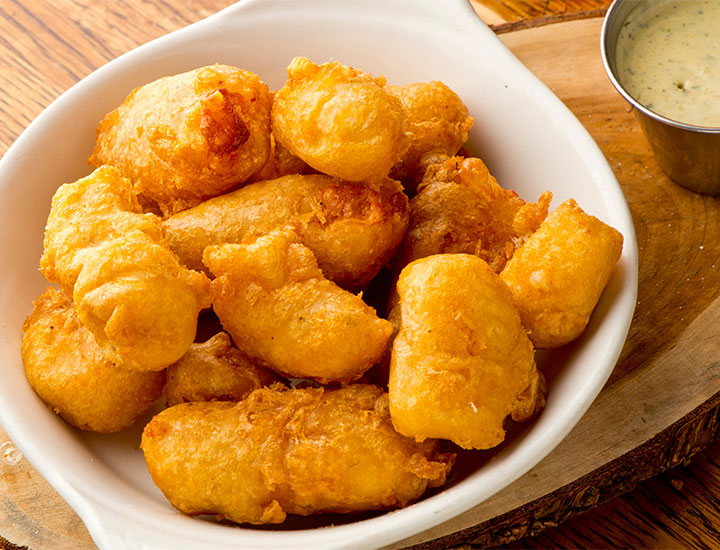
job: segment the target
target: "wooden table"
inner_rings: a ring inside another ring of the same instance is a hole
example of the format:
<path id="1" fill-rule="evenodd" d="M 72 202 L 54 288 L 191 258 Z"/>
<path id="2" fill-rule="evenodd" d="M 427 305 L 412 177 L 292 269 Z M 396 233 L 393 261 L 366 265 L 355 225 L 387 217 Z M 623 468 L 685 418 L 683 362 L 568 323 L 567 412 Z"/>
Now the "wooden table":
<path id="1" fill-rule="evenodd" d="M 720 203 L 717 199 L 693 194 L 672 183 L 660 172 L 630 110 L 611 87 L 602 70 L 599 53 L 600 21 L 608 0 L 472 0 L 477 12 L 512 50 L 568 105 L 597 141 L 616 174 L 629 203 L 636 228 L 640 253 L 639 300 L 625 348 L 606 388 L 581 422 L 550 456 L 512 486 L 449 525 L 434 529 L 430 535 L 441 539 L 426 544 L 420 538 L 403 542 L 403 546 L 462 548 L 498 545 L 515 548 L 585 547 L 649 547 L 653 548 L 720 547 L 720 443 L 714 443 L 720 416 L 720 244 Z M 189 0 L 173 3 L 156 0 L 4 0 L 0 1 L 0 154 L 4 152 L 29 122 L 61 92 L 105 62 L 139 44 L 204 17 L 232 3 L 228 0 Z M 95 548 L 81 521 L 29 464 L 0 429 L 0 548 L 43 550 L 86 550 Z"/>

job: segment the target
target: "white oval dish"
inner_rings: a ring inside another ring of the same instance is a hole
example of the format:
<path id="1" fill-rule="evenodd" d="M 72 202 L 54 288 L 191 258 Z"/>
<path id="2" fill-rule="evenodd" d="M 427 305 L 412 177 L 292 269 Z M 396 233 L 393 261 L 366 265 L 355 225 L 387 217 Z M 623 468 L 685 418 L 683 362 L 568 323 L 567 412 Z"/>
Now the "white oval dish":
<path id="1" fill-rule="evenodd" d="M 2 265 L 0 359 L 3 368 L 0 389 L 0 421 L 20 450 L 81 517 L 99 548 L 109 550 L 281 549 L 379 548 L 429 529 L 480 503 L 528 471 L 563 439 L 596 397 L 614 367 L 626 337 L 635 306 L 638 262 L 634 229 L 627 203 L 607 162 L 587 132 L 559 100 L 514 57 L 476 15 L 466 0 L 358 0 L 244 0 L 201 22 L 144 45 L 103 66 L 62 95 L 33 122 L 0 161 L 0 249 L 4 250 Z M 274 89 L 284 83 L 288 61 L 299 54 L 320 63 L 332 59 L 387 78 L 390 84 L 441 79 L 459 94 L 476 120 L 468 148 L 483 159 L 503 186 L 516 190 L 525 200 L 534 200 L 547 188 L 554 192 L 553 206 L 572 196 L 583 209 L 617 228 L 625 237 L 623 255 L 582 339 L 561 351 L 543 354 L 541 366 L 550 370 L 549 398 L 541 416 L 476 466 L 464 464 L 447 487 L 402 510 L 324 528 L 300 521 L 297 528 L 253 528 L 225 525 L 186 516 L 174 511 L 150 480 L 138 443 L 142 425 L 121 434 L 105 436 L 80 432 L 69 427 L 39 400 L 26 381 L 20 355 L 21 326 L 34 300 L 47 285 L 37 269 L 51 196 L 59 185 L 90 173 L 86 160 L 92 149 L 97 122 L 135 87 L 160 77 L 220 61 L 256 72 Z"/>

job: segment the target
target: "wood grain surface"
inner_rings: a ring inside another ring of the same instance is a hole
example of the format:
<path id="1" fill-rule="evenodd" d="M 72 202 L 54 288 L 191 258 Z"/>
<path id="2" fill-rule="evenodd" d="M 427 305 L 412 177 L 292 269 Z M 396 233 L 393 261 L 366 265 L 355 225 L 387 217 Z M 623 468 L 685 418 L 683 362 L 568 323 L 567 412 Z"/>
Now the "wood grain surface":
<path id="1" fill-rule="evenodd" d="M 561 22 L 594 17 L 601 17 L 613 0 L 471 0 L 479 16 L 499 34 Z"/>
<path id="2" fill-rule="evenodd" d="M 552 16 L 560 16 L 593 11 L 599 9 L 606 9 L 610 4 L 612 0 L 483 0 L 479 2 L 494 12 L 507 22 L 541 19 Z"/>
<path id="3" fill-rule="evenodd" d="M 466 548 L 498 545 L 515 548 L 691 548 L 719 548 L 720 444 L 715 443 L 720 416 L 720 288 L 720 199 L 695 195 L 672 183 L 659 170 L 631 112 L 607 81 L 601 66 L 598 46 L 601 20 L 596 15 L 610 2 L 542 0 L 533 1 L 484 0 L 473 2 L 479 14 L 491 24 L 511 50 L 567 104 L 596 140 L 617 176 L 630 205 L 638 237 L 640 264 L 638 304 L 625 348 L 606 388 L 571 435 L 545 460 L 512 486 L 458 519 L 402 544 L 426 548 Z M 135 46 L 204 17 L 232 3 L 228 0 L 190 0 L 180 3 L 152 0 L 87 1 L 79 0 L 1 0 L 0 15 L 0 153 L 4 153 L 29 122 L 60 93 L 104 63 Z M 95 547 L 81 521 L 0 431 L 0 548 L 43 550 L 88 550 Z"/>

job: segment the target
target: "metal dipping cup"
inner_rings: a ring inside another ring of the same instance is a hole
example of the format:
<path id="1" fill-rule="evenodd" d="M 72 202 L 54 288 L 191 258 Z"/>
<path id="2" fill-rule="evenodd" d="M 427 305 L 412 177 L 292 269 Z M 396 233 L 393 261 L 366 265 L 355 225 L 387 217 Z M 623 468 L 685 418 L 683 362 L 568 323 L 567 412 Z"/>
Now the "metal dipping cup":
<path id="1" fill-rule="evenodd" d="M 618 79 L 616 63 L 616 50 L 618 37 L 621 29 L 629 13 L 640 4 L 652 4 L 658 0 L 615 0 L 606 13 L 601 33 L 601 50 L 604 67 L 612 83 L 619 93 L 632 105 L 642 130 L 652 149 L 658 165 L 673 181 L 692 191 L 708 195 L 720 195 L 720 127 L 705 127 L 682 123 L 665 117 L 648 109 L 631 96 Z"/>

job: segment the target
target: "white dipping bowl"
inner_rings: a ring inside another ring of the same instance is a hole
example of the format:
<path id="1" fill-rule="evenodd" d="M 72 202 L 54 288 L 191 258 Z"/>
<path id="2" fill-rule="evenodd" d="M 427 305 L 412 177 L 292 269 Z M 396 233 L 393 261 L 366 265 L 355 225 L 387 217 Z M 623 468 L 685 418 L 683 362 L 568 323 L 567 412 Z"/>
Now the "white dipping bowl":
<path id="1" fill-rule="evenodd" d="M 105 550 L 295 549 L 379 548 L 425 531 L 477 505 L 528 471 L 562 440 L 597 396 L 617 361 L 633 314 L 637 281 L 637 246 L 628 205 L 607 162 L 592 139 L 564 105 L 514 57 L 479 19 L 466 0 L 357 0 L 244 0 L 201 22 L 144 45 L 103 66 L 59 97 L 31 124 L 0 161 L 0 247 L 1 251 L 0 332 L 0 422 L 24 455 L 81 517 L 98 547 Z M 284 84 L 288 62 L 295 56 L 305 56 L 317 62 L 335 60 L 387 78 L 390 84 L 441 80 L 458 93 L 476 120 L 469 139 L 469 151 L 483 158 L 500 183 L 531 202 L 549 188 L 554 194 L 554 206 L 573 196 L 583 209 L 618 229 L 625 238 L 622 256 L 582 339 L 559 351 L 543 354 L 538 360 L 550 379 L 547 407 L 536 420 L 522 427 L 495 451 L 464 454 L 448 485 L 403 510 L 344 518 L 299 518 L 283 526 L 252 528 L 187 517 L 174 510 L 151 482 L 138 442 L 142 426 L 112 436 L 85 433 L 68 426 L 37 397 L 26 380 L 21 359 L 21 324 L 47 283 L 38 271 L 44 228 L 52 196 L 59 185 L 85 176 L 98 122 L 134 88 L 159 77 L 218 62 L 254 71 L 275 90 Z"/>

